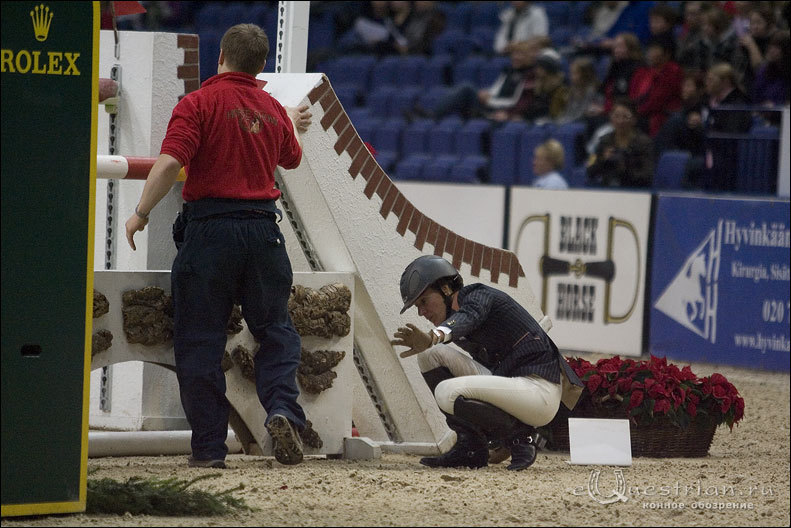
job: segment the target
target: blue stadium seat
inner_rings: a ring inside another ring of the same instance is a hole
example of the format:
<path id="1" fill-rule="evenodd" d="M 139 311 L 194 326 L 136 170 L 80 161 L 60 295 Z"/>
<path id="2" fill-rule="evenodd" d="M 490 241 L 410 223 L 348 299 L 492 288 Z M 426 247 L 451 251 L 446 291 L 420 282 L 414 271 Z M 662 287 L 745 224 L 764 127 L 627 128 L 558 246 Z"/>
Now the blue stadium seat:
<path id="1" fill-rule="evenodd" d="M 333 88 L 344 109 L 349 109 L 357 106 L 358 97 L 359 93 L 359 89 L 356 84 L 341 84 L 337 85 L 333 85 Z"/>
<path id="2" fill-rule="evenodd" d="M 202 82 L 217 73 L 217 64 L 220 48 L 220 41 L 222 34 L 216 30 L 206 30 L 199 33 L 199 57 L 200 79 Z"/>
<path id="3" fill-rule="evenodd" d="M 561 48 L 567 46 L 572 38 L 576 33 L 575 28 L 564 26 L 559 26 L 557 27 L 553 27 L 550 31 L 550 38 L 555 48 Z"/>
<path id="4" fill-rule="evenodd" d="M 653 189 L 682 189 L 682 181 L 686 170 L 686 166 L 691 156 L 688 151 L 676 150 L 669 150 L 662 153 L 656 165 L 653 184 Z"/>
<path id="5" fill-rule="evenodd" d="M 380 59 L 373 67 L 371 71 L 371 75 L 369 85 L 369 90 L 374 90 L 381 86 L 395 84 L 399 82 L 398 73 L 398 67 L 399 57 L 395 56 L 387 56 Z"/>
<path id="6" fill-rule="evenodd" d="M 471 24 L 472 6 L 472 2 L 456 2 L 452 3 L 448 2 L 437 2 L 437 6 L 443 6 L 447 8 L 446 19 L 446 28 L 458 29 L 463 31 L 467 31 Z"/>
<path id="7" fill-rule="evenodd" d="M 419 95 L 417 103 L 426 110 L 434 110 L 441 99 L 445 97 L 448 91 L 448 88 L 444 86 L 433 86 L 427 91 Z"/>
<path id="8" fill-rule="evenodd" d="M 591 2 L 586 0 L 587 1 L 575 1 L 569 2 L 569 9 L 567 23 L 569 26 L 581 29 L 584 27 L 585 20 L 584 20 L 586 11 Z"/>
<path id="9" fill-rule="evenodd" d="M 390 152 L 398 154 L 401 144 L 401 136 L 406 124 L 403 119 L 385 119 L 373 132 L 373 141 L 370 141 L 378 152 Z"/>
<path id="10" fill-rule="evenodd" d="M 372 55 L 353 54 L 340 57 L 335 61 L 333 70 L 335 77 L 335 82 L 341 80 L 345 83 L 355 83 L 364 94 L 368 89 L 371 72 L 377 61 L 376 57 Z M 333 82 L 333 78 L 329 79 Z"/>
<path id="11" fill-rule="evenodd" d="M 353 123 L 356 130 L 357 130 L 358 134 L 363 141 L 371 143 L 375 148 L 379 148 L 372 142 L 374 133 L 379 126 L 381 126 L 383 119 L 379 117 L 368 117 Z"/>
<path id="12" fill-rule="evenodd" d="M 475 29 L 471 26 L 491 26 L 495 27 L 499 26 L 500 22 L 499 16 L 501 8 L 501 2 L 472 2 L 473 5 L 470 20 L 470 29 Z"/>
<path id="13" fill-rule="evenodd" d="M 424 87 L 429 88 L 436 86 L 443 86 L 450 82 L 452 58 L 449 54 L 434 54 L 428 60 L 425 68 L 422 72 L 420 82 Z"/>
<path id="14" fill-rule="evenodd" d="M 206 31 L 213 29 L 220 31 L 219 23 L 220 13 L 223 7 L 223 2 L 209 2 L 202 6 L 195 16 L 195 20 L 196 30 L 201 34 Z"/>
<path id="15" fill-rule="evenodd" d="M 580 166 L 576 167 L 571 171 L 571 176 L 567 180 L 570 188 L 583 188 L 587 186 L 587 168 L 584 164 Z"/>
<path id="16" fill-rule="evenodd" d="M 371 118 L 371 108 L 358 106 L 357 107 L 345 108 L 347 115 L 351 121 L 353 125 Z"/>
<path id="17" fill-rule="evenodd" d="M 247 22 L 247 8 L 245 4 L 241 2 L 232 2 L 228 3 L 223 3 L 223 6 L 219 13 L 219 19 L 214 23 L 222 28 L 229 28 L 234 25 Z"/>
<path id="18" fill-rule="evenodd" d="M 455 152 L 455 144 L 456 136 L 463 124 L 461 119 L 457 116 L 448 116 L 434 126 L 428 138 L 429 148 L 428 152 L 436 156 L 451 154 Z"/>
<path id="19" fill-rule="evenodd" d="M 485 87 L 491 86 L 500 74 L 510 63 L 510 58 L 503 56 L 489 58 L 482 66 L 479 71 L 479 75 L 478 86 Z"/>
<path id="20" fill-rule="evenodd" d="M 476 41 L 466 32 L 455 29 L 447 29 L 436 37 L 432 44 L 432 50 L 433 54 L 449 54 L 459 60 L 467 56 L 478 49 Z"/>
<path id="21" fill-rule="evenodd" d="M 454 66 L 452 79 L 454 84 L 459 84 L 468 82 L 478 86 L 480 75 L 479 77 L 479 72 L 482 66 L 487 62 L 486 58 L 480 55 L 470 55 Z"/>
<path id="22" fill-rule="evenodd" d="M 526 129 L 522 134 L 519 144 L 518 155 L 518 161 L 517 166 L 518 172 L 515 183 L 523 185 L 531 185 L 535 178 L 533 170 L 533 165 L 534 151 L 536 147 L 548 139 L 549 133 L 549 127 L 541 126 L 533 126 Z"/>
<path id="23" fill-rule="evenodd" d="M 488 155 L 488 136 L 492 127 L 491 121 L 484 119 L 469 119 L 458 131 L 456 141 L 456 152 L 460 155 Z"/>
<path id="24" fill-rule="evenodd" d="M 390 178 L 392 173 L 398 158 L 397 154 L 392 152 L 382 151 L 378 151 L 375 157 L 376 161 Z"/>
<path id="25" fill-rule="evenodd" d="M 267 25 L 268 20 L 270 16 L 277 17 L 276 10 L 271 9 L 268 5 L 260 3 L 255 3 L 246 7 L 246 11 L 245 18 L 247 22 L 256 24 L 263 28 Z M 272 39 L 276 39 L 276 36 L 267 34 L 270 40 L 270 47 L 274 47 Z M 311 22 L 311 33 L 313 30 L 313 25 Z"/>
<path id="26" fill-rule="evenodd" d="M 400 58 L 398 69 L 398 80 L 399 84 L 412 85 L 419 85 L 423 84 L 423 73 L 427 66 L 428 61 L 427 57 L 420 55 L 407 55 Z"/>
<path id="27" fill-rule="evenodd" d="M 397 162 L 393 177 L 399 180 L 419 180 L 423 179 L 423 171 L 425 166 L 432 158 L 428 154 L 420 153 L 411 154 Z"/>
<path id="28" fill-rule="evenodd" d="M 434 125 L 434 121 L 427 119 L 417 120 L 406 126 L 402 134 L 401 149 L 403 156 L 420 153 L 428 153 L 428 139 L 430 132 Z"/>
<path id="29" fill-rule="evenodd" d="M 370 107 L 373 115 L 383 118 L 389 115 L 389 110 L 391 102 L 398 91 L 398 87 L 391 85 L 383 85 L 378 87 L 368 94 L 366 101 L 366 106 Z"/>
<path id="30" fill-rule="evenodd" d="M 737 174 L 737 187 L 739 192 L 756 193 L 771 193 L 777 178 L 779 129 L 772 126 L 760 125 L 751 127 L 749 138 L 737 140 L 739 170 Z"/>
<path id="31" fill-rule="evenodd" d="M 420 86 L 411 85 L 401 85 L 400 82 L 393 97 L 390 102 L 388 109 L 388 115 L 392 117 L 402 117 L 406 111 L 414 107 L 414 105 L 418 97 L 423 90 Z"/>
<path id="32" fill-rule="evenodd" d="M 550 29 L 567 25 L 569 12 L 574 2 L 564 1 L 548 1 L 542 3 L 547 15 Z"/>
<path id="33" fill-rule="evenodd" d="M 427 181 L 440 182 L 445 182 L 450 181 L 452 177 L 451 174 L 453 167 L 457 164 L 459 160 L 458 156 L 450 154 L 443 154 L 435 156 L 424 166 L 422 178 Z"/>
<path id="34" fill-rule="evenodd" d="M 471 35 L 475 41 L 479 50 L 485 53 L 490 53 L 493 51 L 494 41 L 497 30 L 497 26 L 490 26 L 484 25 L 472 28 Z"/>
<path id="35" fill-rule="evenodd" d="M 586 125 L 581 122 L 573 122 L 557 126 L 552 135 L 563 145 L 565 160 L 565 166 L 562 172 L 567 179 L 570 177 L 574 167 L 578 166 L 583 160 L 577 159 L 577 155 L 584 152 L 583 142 L 585 137 Z"/>
<path id="36" fill-rule="evenodd" d="M 511 121 L 493 131 L 491 137 L 491 149 L 490 182 L 508 185 L 515 184 L 518 166 L 516 153 L 519 152 L 522 135 L 530 126 L 524 122 Z"/>
<path id="37" fill-rule="evenodd" d="M 451 169 L 451 181 L 469 183 L 478 183 L 488 180 L 488 174 L 489 158 L 485 156 L 475 155 L 463 156 L 459 162 Z"/>
<path id="38" fill-rule="evenodd" d="M 335 40 L 335 22 L 331 12 L 326 12 L 318 16 L 310 16 L 308 39 L 308 49 L 312 51 L 315 50 L 332 48 Z M 269 46 L 273 46 L 272 41 Z"/>

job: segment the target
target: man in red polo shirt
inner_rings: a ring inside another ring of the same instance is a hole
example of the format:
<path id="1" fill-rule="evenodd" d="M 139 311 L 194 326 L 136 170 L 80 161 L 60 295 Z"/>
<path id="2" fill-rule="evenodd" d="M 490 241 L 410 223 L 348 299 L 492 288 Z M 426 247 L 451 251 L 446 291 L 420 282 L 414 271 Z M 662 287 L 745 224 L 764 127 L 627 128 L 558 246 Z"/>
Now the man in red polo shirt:
<path id="1" fill-rule="evenodd" d="M 168 193 L 183 165 L 188 176 L 183 188 L 184 208 L 174 224 L 174 240 L 179 251 L 172 266 L 171 283 L 174 308 L 174 351 L 182 404 L 192 429 L 190 467 L 225 467 L 226 441 L 230 405 L 225 396 L 226 385 L 221 362 L 225 350 L 227 324 L 234 304 L 240 304 L 248 328 L 260 345 L 255 361 L 257 394 L 267 414 L 266 428 L 272 437 L 275 458 L 283 464 L 298 464 L 303 457 L 299 430 L 305 426 L 305 413 L 297 401 L 296 370 L 300 361 L 301 341 L 293 326 L 287 308 L 292 282 L 292 269 L 276 219 L 283 216 L 274 204 L 280 193 L 274 186 L 274 172 L 277 165 L 290 170 L 300 165 L 302 154 L 301 134 L 312 123 L 308 107 L 286 108 L 258 87 L 254 76 L 263 70 L 269 50 L 268 38 L 262 29 L 249 23 L 232 26 L 223 36 L 218 61 L 218 74 L 205 81 L 200 89 L 185 96 L 174 109 L 159 156 L 148 177 L 134 214 L 126 222 L 127 240 L 134 251 L 133 234 L 144 229 L 151 209 Z"/>

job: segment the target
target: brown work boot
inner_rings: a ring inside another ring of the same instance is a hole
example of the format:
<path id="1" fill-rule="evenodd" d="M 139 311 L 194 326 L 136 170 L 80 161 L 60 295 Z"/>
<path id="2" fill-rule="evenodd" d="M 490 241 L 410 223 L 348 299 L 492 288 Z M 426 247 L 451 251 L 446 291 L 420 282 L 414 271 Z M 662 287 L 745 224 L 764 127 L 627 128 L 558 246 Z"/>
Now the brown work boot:
<path id="1" fill-rule="evenodd" d="M 299 464 L 303 459 L 302 442 L 300 437 L 289 420 L 285 417 L 279 414 L 275 414 L 266 425 L 267 430 L 272 438 L 273 444 L 273 450 L 276 460 L 282 464 L 289 465 Z"/>

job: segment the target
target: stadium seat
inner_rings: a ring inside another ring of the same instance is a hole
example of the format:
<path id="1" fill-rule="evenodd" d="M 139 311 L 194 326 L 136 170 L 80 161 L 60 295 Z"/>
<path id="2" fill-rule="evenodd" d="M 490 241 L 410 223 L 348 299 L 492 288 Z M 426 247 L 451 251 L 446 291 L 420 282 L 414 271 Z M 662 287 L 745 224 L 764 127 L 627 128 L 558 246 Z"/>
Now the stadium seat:
<path id="1" fill-rule="evenodd" d="M 428 152 L 435 156 L 454 154 L 455 150 L 456 135 L 463 125 L 462 120 L 457 116 L 448 116 L 434 126 L 428 138 L 429 149 Z"/>
<path id="2" fill-rule="evenodd" d="M 587 186 L 587 167 L 583 165 L 576 167 L 571 171 L 571 176 L 567 180 L 570 188 L 583 188 Z"/>
<path id="3" fill-rule="evenodd" d="M 202 6 L 195 17 L 196 30 L 201 34 L 207 31 L 215 29 L 220 32 L 219 22 L 220 14 L 224 4 L 220 2 L 209 2 Z"/>
<path id="4" fill-rule="evenodd" d="M 333 88 L 344 109 L 349 109 L 357 106 L 359 90 L 356 84 L 341 84 L 337 85 L 333 85 Z"/>
<path id="5" fill-rule="evenodd" d="M 460 60 L 469 55 L 478 49 L 476 41 L 466 32 L 455 29 L 447 29 L 436 37 L 432 44 L 432 48 L 433 54 L 448 54 L 453 56 L 456 60 Z"/>
<path id="6" fill-rule="evenodd" d="M 739 192 L 752 193 L 771 193 L 777 178 L 779 129 L 773 126 L 760 125 L 752 127 L 748 138 L 737 140 L 739 170 L 737 174 L 737 188 Z"/>
<path id="7" fill-rule="evenodd" d="M 453 67 L 453 72 L 452 79 L 454 84 L 471 83 L 477 87 L 479 84 L 479 72 L 482 66 L 486 63 L 488 59 L 480 55 L 470 55 Z"/>
<path id="8" fill-rule="evenodd" d="M 399 180 L 419 180 L 423 179 L 423 173 L 424 167 L 432 158 L 428 154 L 420 153 L 411 154 L 397 162 L 393 177 Z"/>
<path id="9" fill-rule="evenodd" d="M 669 150 L 662 153 L 656 165 L 653 184 L 653 189 L 682 189 L 682 181 L 686 170 L 686 166 L 691 156 L 688 151 L 676 150 Z"/>
<path id="10" fill-rule="evenodd" d="M 373 67 L 370 75 L 369 90 L 374 90 L 382 86 L 395 84 L 399 82 L 398 73 L 398 69 L 399 57 L 395 56 L 387 56 L 380 59 Z"/>
<path id="11" fill-rule="evenodd" d="M 368 117 L 353 123 L 359 135 L 362 140 L 373 144 L 374 148 L 379 148 L 372 142 L 375 130 L 380 126 L 383 120 L 379 117 Z"/>
<path id="12" fill-rule="evenodd" d="M 353 54 L 340 57 L 335 61 L 333 70 L 335 82 L 341 79 L 346 83 L 353 83 L 357 84 L 361 93 L 366 93 L 368 89 L 371 72 L 377 61 L 376 57 L 372 55 Z M 329 79 L 333 82 L 333 78 Z"/>
<path id="13" fill-rule="evenodd" d="M 277 17 L 276 11 L 270 8 L 267 4 L 255 3 L 246 7 L 246 11 L 245 18 L 247 22 L 256 24 L 263 28 L 266 27 L 269 17 Z M 268 34 L 270 41 L 270 48 L 272 44 L 271 40 L 276 37 Z M 313 25 L 311 22 L 311 33 L 313 30 Z"/>
<path id="14" fill-rule="evenodd" d="M 471 2 L 473 4 L 470 21 L 470 29 L 474 30 L 473 26 L 487 26 L 498 27 L 500 23 L 499 15 L 502 7 L 500 2 Z"/>
<path id="15" fill-rule="evenodd" d="M 531 185 L 535 177 L 533 170 L 533 165 L 534 151 L 536 147 L 548 139 L 550 128 L 545 126 L 533 126 L 524 130 L 519 140 L 519 149 L 514 151 L 518 153 L 517 172 L 515 183 L 523 185 Z"/>
<path id="16" fill-rule="evenodd" d="M 447 10 L 446 16 L 447 24 L 447 28 L 456 29 L 467 32 L 471 24 L 472 6 L 472 2 L 456 2 L 452 3 L 448 2 L 438 2 L 437 5 L 442 6 Z"/>
<path id="17" fill-rule="evenodd" d="M 201 32 L 199 36 L 199 61 L 200 77 L 201 83 L 217 73 L 217 64 L 220 48 L 220 41 L 222 34 L 216 30 L 207 30 Z"/>
<path id="18" fill-rule="evenodd" d="M 567 25 L 569 17 L 569 12 L 572 8 L 574 2 L 566 1 L 549 1 L 542 3 L 546 13 L 550 29 Z"/>
<path id="19" fill-rule="evenodd" d="M 591 2 L 589 1 L 571 1 L 573 2 L 568 2 L 569 6 L 567 25 L 579 29 L 588 29 L 584 26 L 585 22 L 585 14 L 587 9 Z"/>
<path id="20" fill-rule="evenodd" d="M 215 22 L 215 24 L 222 28 L 229 28 L 234 25 L 249 22 L 247 18 L 247 8 L 245 4 L 241 2 L 231 2 L 229 3 L 223 3 L 223 5 L 219 12 L 219 17 Z"/>
<path id="21" fill-rule="evenodd" d="M 423 89 L 419 86 L 411 85 L 405 85 L 399 84 L 388 107 L 388 115 L 391 117 L 402 117 L 404 112 L 413 108 L 416 101 Z"/>
<path id="22" fill-rule="evenodd" d="M 424 166 L 422 178 L 427 181 L 438 182 L 445 182 L 450 181 L 452 177 L 451 174 L 453 167 L 457 164 L 459 160 L 458 156 L 450 154 L 442 154 L 434 157 Z"/>
<path id="23" fill-rule="evenodd" d="M 575 29 L 567 26 L 559 26 L 550 30 L 550 38 L 555 48 L 562 48 L 568 45 L 571 39 L 575 34 Z"/>
<path id="24" fill-rule="evenodd" d="M 404 157 L 413 154 L 428 152 L 428 139 L 430 132 L 434 125 L 434 121 L 427 119 L 419 119 L 406 126 L 402 134 L 401 141 L 401 151 Z"/>
<path id="25" fill-rule="evenodd" d="M 491 86 L 503 70 L 505 68 L 510 64 L 510 58 L 503 56 L 489 58 L 480 68 L 479 73 L 478 86 L 485 87 Z"/>
<path id="26" fill-rule="evenodd" d="M 448 91 L 448 88 L 444 86 L 434 86 L 418 96 L 417 103 L 423 108 L 427 110 L 432 110 L 436 109 L 438 102 L 445 97 Z"/>
<path id="27" fill-rule="evenodd" d="M 491 149 L 490 182 L 508 185 L 514 184 L 516 180 L 516 176 L 518 168 L 515 153 L 519 151 L 522 134 L 530 127 L 527 123 L 523 122 L 512 121 L 503 125 L 494 131 L 491 136 Z"/>
<path id="28" fill-rule="evenodd" d="M 434 54 L 428 60 L 425 68 L 421 74 L 421 84 L 426 88 L 431 88 L 435 86 L 445 86 L 450 80 L 451 72 L 452 56 L 445 54 Z"/>
<path id="29" fill-rule="evenodd" d="M 373 139 L 371 142 L 374 146 L 377 152 L 391 152 L 397 155 L 401 146 L 401 136 L 406 124 L 403 119 L 385 119 L 373 132 Z"/>
<path id="30" fill-rule="evenodd" d="M 562 172 L 567 179 L 571 177 L 571 174 L 574 168 L 583 161 L 584 147 L 583 143 L 585 136 L 586 124 L 579 122 L 573 122 L 557 126 L 553 133 L 553 137 L 559 141 L 563 147 L 565 159 L 565 166 Z"/>
<path id="31" fill-rule="evenodd" d="M 475 41 L 479 50 L 484 53 L 491 53 L 493 49 L 497 28 L 496 26 L 491 26 L 486 25 L 482 26 L 477 26 L 471 29 L 471 36 Z"/>
<path id="32" fill-rule="evenodd" d="M 470 156 L 465 156 L 452 168 L 450 178 L 453 181 L 467 183 L 478 183 L 488 180 L 488 174 L 489 158 L 485 156 L 475 155 Z"/>
<path id="33" fill-rule="evenodd" d="M 492 127 L 491 122 L 485 119 L 472 119 L 464 123 L 462 127 L 458 130 L 455 143 L 456 145 L 456 152 L 460 155 L 481 155 L 488 156 L 488 136 Z"/>
<path id="34" fill-rule="evenodd" d="M 355 106 L 357 107 L 345 108 L 347 115 L 351 121 L 353 125 L 368 119 L 372 117 L 371 108 L 359 106 Z"/>
<path id="35" fill-rule="evenodd" d="M 326 12 L 319 16 L 311 16 L 309 21 L 308 44 L 308 50 L 313 51 L 323 49 L 328 49 L 333 47 L 335 39 L 335 22 L 330 12 Z"/>
<path id="36" fill-rule="evenodd" d="M 389 85 L 382 85 L 373 90 L 368 96 L 366 100 L 366 106 L 370 107 L 373 115 L 383 118 L 389 115 L 389 109 L 391 102 L 398 90 L 397 86 Z"/>
<path id="37" fill-rule="evenodd" d="M 427 57 L 420 55 L 407 55 L 400 58 L 398 69 L 398 80 L 399 84 L 410 85 L 419 85 L 423 84 L 423 73 L 429 63 Z"/>
<path id="38" fill-rule="evenodd" d="M 393 152 L 383 151 L 378 151 L 375 157 L 376 161 L 390 178 L 398 158 L 397 154 Z"/>

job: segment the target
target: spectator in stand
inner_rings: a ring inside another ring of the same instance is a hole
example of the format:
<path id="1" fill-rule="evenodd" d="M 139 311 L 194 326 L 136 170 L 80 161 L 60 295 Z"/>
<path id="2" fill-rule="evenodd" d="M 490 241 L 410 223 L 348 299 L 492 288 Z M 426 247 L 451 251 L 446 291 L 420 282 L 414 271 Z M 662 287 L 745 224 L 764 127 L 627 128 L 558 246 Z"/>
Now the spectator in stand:
<path id="1" fill-rule="evenodd" d="M 636 71 L 644 65 L 643 52 L 639 41 L 635 35 L 630 33 L 622 33 L 615 38 L 612 50 L 612 62 L 602 85 L 602 89 L 604 97 L 604 106 L 601 111 L 608 115 L 612 108 L 613 102 L 616 98 L 629 96 L 633 77 Z"/>
<path id="2" fill-rule="evenodd" d="M 705 12 L 703 16 L 703 38 L 698 41 L 698 45 L 691 48 L 685 58 L 685 62 L 680 65 L 686 69 L 693 70 L 704 73 L 713 65 L 719 63 L 730 63 L 737 75 L 737 79 L 740 83 L 749 66 L 749 59 L 745 50 L 730 27 L 731 22 L 730 17 L 724 10 L 715 7 Z"/>
<path id="3" fill-rule="evenodd" d="M 657 160 L 665 150 L 687 150 L 695 157 L 703 157 L 703 123 L 702 119 L 704 91 L 702 79 L 695 72 L 688 72 L 684 77 L 681 87 L 681 111 L 671 114 L 654 138 L 655 151 Z"/>
<path id="4" fill-rule="evenodd" d="M 684 74 L 680 66 L 673 60 L 675 45 L 672 37 L 668 33 L 664 33 L 655 37 L 649 44 L 646 55 L 648 66 L 638 71 L 633 78 L 633 89 L 631 95 L 637 104 L 640 127 L 653 138 L 671 113 L 679 110 L 681 106 L 681 86 Z"/>
<path id="5" fill-rule="evenodd" d="M 751 112 L 744 107 L 751 103 L 748 98 L 738 86 L 736 72 L 732 66 L 726 63 L 720 63 L 711 67 L 706 75 L 705 86 L 709 97 L 708 110 L 704 109 L 704 116 L 706 129 L 705 154 L 704 187 L 709 190 L 737 191 L 738 150 L 735 139 L 731 137 L 718 137 L 717 133 L 736 134 L 747 134 L 752 124 Z"/>
<path id="6" fill-rule="evenodd" d="M 750 10 L 752 9 L 754 2 L 748 1 L 727 1 L 722 4 L 722 9 L 726 11 L 731 17 L 731 23 L 730 28 L 735 35 L 739 38 L 748 33 L 749 32 L 750 18 Z"/>
<path id="7" fill-rule="evenodd" d="M 549 36 L 549 25 L 547 16 L 543 7 L 532 2 L 526 1 L 512 1 L 510 7 L 503 10 L 500 14 L 501 23 L 495 35 L 494 42 L 494 51 L 498 54 L 506 54 L 510 52 L 510 46 L 517 42 L 527 41 L 533 38 Z"/>
<path id="8" fill-rule="evenodd" d="M 602 137 L 595 154 L 589 162 L 587 173 L 588 182 L 594 186 L 612 187 L 651 188 L 654 170 L 653 145 L 652 140 L 637 128 L 637 112 L 635 104 L 629 98 L 620 98 L 614 102 L 610 115 L 613 131 Z"/>
<path id="9" fill-rule="evenodd" d="M 595 1 L 590 3 L 585 14 L 585 19 L 590 29 L 588 36 L 589 41 L 604 38 L 616 22 L 624 9 L 629 5 L 629 1 Z"/>
<path id="10" fill-rule="evenodd" d="M 751 9 L 749 16 L 749 30 L 740 37 L 740 42 L 745 49 L 748 55 L 752 72 L 756 71 L 765 63 L 765 54 L 772 37 L 777 30 L 775 13 L 773 7 L 767 2 L 760 2 Z"/>
<path id="11" fill-rule="evenodd" d="M 574 60 L 570 66 L 570 80 L 569 97 L 565 112 L 556 120 L 560 124 L 583 120 L 594 114 L 597 109 L 601 108 L 603 98 L 598 90 L 598 81 L 593 63 L 589 58 L 582 57 Z"/>
<path id="12" fill-rule="evenodd" d="M 511 63 L 503 70 L 490 87 L 480 90 L 471 83 L 464 83 L 453 88 L 437 105 L 433 110 L 423 108 L 417 105 L 406 114 L 408 120 L 418 117 L 426 117 L 437 119 L 452 114 L 458 114 L 466 119 L 483 117 L 499 122 L 520 118 L 523 111 L 533 105 L 534 89 L 536 81 L 536 59 L 540 50 L 549 44 L 548 37 L 538 37 L 527 41 L 511 45 L 510 52 Z"/>
<path id="13" fill-rule="evenodd" d="M 789 31 L 776 31 L 767 48 L 765 56 L 765 62 L 758 70 L 751 91 L 751 98 L 754 104 L 783 106 L 789 104 L 790 97 L 789 92 L 790 77 L 789 72 L 789 47 L 791 43 L 789 39 Z"/>
<path id="14" fill-rule="evenodd" d="M 565 111 L 569 97 L 569 88 L 565 82 L 565 77 L 562 67 L 561 57 L 558 52 L 551 48 L 547 48 L 540 52 L 536 60 L 535 69 L 535 85 L 533 102 L 521 113 L 521 117 L 528 121 L 539 122 L 549 120 L 553 121 L 559 119 Z"/>
<path id="15" fill-rule="evenodd" d="M 688 61 L 687 56 L 695 50 L 703 36 L 703 14 L 711 7 L 708 2 L 698 1 L 688 1 L 684 3 L 684 11 L 683 24 L 680 32 L 677 38 L 677 52 L 676 57 L 678 63 L 683 65 Z"/>
<path id="16" fill-rule="evenodd" d="M 532 186 L 537 188 L 562 190 L 568 188 L 568 183 L 559 171 L 564 165 L 564 150 L 562 144 L 554 139 L 550 139 L 533 149 L 534 153 L 532 165 L 534 176 Z"/>
<path id="17" fill-rule="evenodd" d="M 362 53 L 370 53 L 381 55 L 399 53 L 401 49 L 407 49 L 409 44 L 402 31 L 412 9 L 410 2 L 371 1 L 365 5 L 365 11 L 355 19 L 352 29 L 343 34 L 338 42 L 338 48 L 341 54 Z M 391 4 L 395 4 L 396 10 L 393 10 Z"/>
<path id="18" fill-rule="evenodd" d="M 413 4 L 407 17 L 400 25 L 401 33 L 406 41 L 406 45 L 398 44 L 396 49 L 402 54 L 417 54 L 430 55 L 433 41 L 443 30 L 445 26 L 445 15 L 437 7 L 435 1 L 416 1 L 414 2 L 391 2 L 391 4 Z M 392 6 L 395 11 L 397 6 Z"/>
<path id="19" fill-rule="evenodd" d="M 678 21 L 678 13 L 670 6 L 664 3 L 658 3 L 651 8 L 649 18 L 649 27 L 651 36 L 651 40 L 658 38 L 668 38 L 673 42 L 674 46 L 672 58 L 675 58 L 675 36 L 674 29 Z"/>

